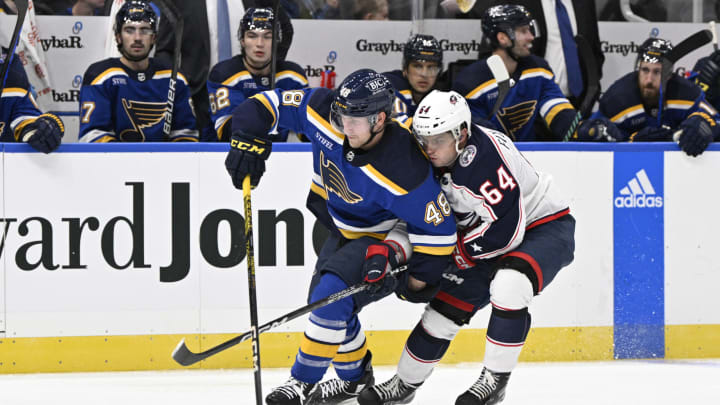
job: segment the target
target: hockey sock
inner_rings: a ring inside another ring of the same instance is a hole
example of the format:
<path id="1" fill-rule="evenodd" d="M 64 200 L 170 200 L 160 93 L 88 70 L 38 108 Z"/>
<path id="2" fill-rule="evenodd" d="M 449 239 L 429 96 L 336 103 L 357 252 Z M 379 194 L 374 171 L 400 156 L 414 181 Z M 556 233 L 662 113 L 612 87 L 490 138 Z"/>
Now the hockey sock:
<path id="1" fill-rule="evenodd" d="M 503 310 L 493 306 L 488 328 L 484 363 L 488 369 L 494 372 L 511 372 L 517 364 L 519 356 L 530 328 L 531 318 L 526 307 L 519 310 Z"/>
<path id="2" fill-rule="evenodd" d="M 315 310 L 310 315 L 300 347 L 290 374 L 302 382 L 315 383 L 321 380 L 325 372 L 330 365 L 337 352 L 339 347 L 346 339 L 346 330 L 353 317 L 354 304 L 350 296 L 336 302 Z M 318 284 L 311 293 L 311 301 L 315 301 L 347 288 L 347 284 L 337 276 L 331 273 L 325 273 Z"/>
<path id="3" fill-rule="evenodd" d="M 412 384 L 419 384 L 425 381 L 433 371 L 434 367 L 442 358 L 452 340 L 459 330 L 460 326 L 428 306 L 421 320 L 412 331 L 404 349 L 398 367 L 398 375 L 404 382 Z"/>
<path id="4" fill-rule="evenodd" d="M 346 339 L 339 348 L 333 362 L 333 366 L 338 377 L 346 381 L 357 381 L 362 377 L 364 370 L 363 361 L 368 351 L 364 332 L 361 326 L 357 316 L 353 316 L 346 330 Z"/>

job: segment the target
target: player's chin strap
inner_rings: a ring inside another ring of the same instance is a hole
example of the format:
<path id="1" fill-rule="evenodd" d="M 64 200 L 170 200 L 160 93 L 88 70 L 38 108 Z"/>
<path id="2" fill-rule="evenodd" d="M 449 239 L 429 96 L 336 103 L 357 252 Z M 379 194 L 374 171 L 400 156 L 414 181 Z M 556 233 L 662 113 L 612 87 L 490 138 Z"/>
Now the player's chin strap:
<path id="1" fill-rule="evenodd" d="M 376 135 L 377 135 L 383 132 L 385 128 L 385 124 L 377 131 L 372 130 L 377 123 L 377 118 L 380 114 L 378 112 L 375 116 L 376 118 L 374 123 L 371 122 L 370 135 L 369 139 L 359 147 L 356 149 L 360 149 L 365 146 L 372 142 Z M 386 112 L 386 116 L 385 121 L 387 121 L 388 115 Z"/>

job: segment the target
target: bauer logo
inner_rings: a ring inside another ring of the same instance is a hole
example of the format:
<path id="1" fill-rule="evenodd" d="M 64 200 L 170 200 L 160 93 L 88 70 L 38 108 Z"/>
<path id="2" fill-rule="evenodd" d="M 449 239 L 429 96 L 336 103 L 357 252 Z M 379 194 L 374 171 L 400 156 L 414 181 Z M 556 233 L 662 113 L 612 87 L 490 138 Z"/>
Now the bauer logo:
<path id="1" fill-rule="evenodd" d="M 627 181 L 626 185 L 622 186 L 615 197 L 614 202 L 615 207 L 620 208 L 659 208 L 663 206 L 663 197 L 657 193 L 655 188 L 652 183 L 645 170 L 641 169 L 635 173 L 633 177 Z"/>

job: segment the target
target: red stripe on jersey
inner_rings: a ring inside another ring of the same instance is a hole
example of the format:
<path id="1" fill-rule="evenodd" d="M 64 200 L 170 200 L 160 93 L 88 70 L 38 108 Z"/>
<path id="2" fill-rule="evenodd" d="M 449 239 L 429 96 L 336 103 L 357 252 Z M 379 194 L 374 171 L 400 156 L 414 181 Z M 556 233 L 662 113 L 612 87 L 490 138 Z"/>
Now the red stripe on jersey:
<path id="1" fill-rule="evenodd" d="M 539 219 L 530 224 L 526 227 L 526 230 L 528 230 L 545 223 L 550 222 L 564 216 L 569 214 L 570 213 L 570 209 L 568 208 L 555 214 L 550 215 Z"/>
<path id="2" fill-rule="evenodd" d="M 436 294 L 435 298 L 448 304 L 452 306 L 467 312 L 473 312 L 474 306 L 470 304 L 452 296 L 442 291 L 440 291 Z M 473 271 L 472 269 L 468 271 Z"/>
<path id="3" fill-rule="evenodd" d="M 434 360 L 425 360 L 418 357 L 413 354 L 409 350 L 407 347 L 408 346 L 405 346 L 405 350 L 411 358 L 412 358 L 416 361 L 421 362 L 419 363 L 424 363 L 428 364 L 437 363 L 441 360 L 440 359 Z"/>
<path id="4" fill-rule="evenodd" d="M 538 283 L 538 294 L 543 288 L 543 275 L 540 267 L 536 260 L 531 256 L 523 252 L 514 251 L 502 256 L 507 257 L 511 256 L 520 258 L 530 264 L 535 273 L 537 277 Z"/>
<path id="5" fill-rule="evenodd" d="M 525 342 L 509 344 L 507 343 L 501 343 L 490 338 L 491 337 L 486 337 L 487 341 L 493 344 L 505 347 L 519 347 L 523 346 Z"/>

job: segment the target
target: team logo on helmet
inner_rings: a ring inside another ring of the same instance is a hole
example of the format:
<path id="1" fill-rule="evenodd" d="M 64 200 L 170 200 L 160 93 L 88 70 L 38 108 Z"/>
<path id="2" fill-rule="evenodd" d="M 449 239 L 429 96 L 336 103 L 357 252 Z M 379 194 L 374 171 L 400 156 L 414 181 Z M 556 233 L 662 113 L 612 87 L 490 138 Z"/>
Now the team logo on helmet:
<path id="1" fill-rule="evenodd" d="M 352 91 L 348 88 L 344 87 L 340 89 L 339 93 L 341 97 L 347 97 L 351 92 Z"/>
<path id="2" fill-rule="evenodd" d="M 459 163 L 462 167 L 467 167 L 474 159 L 477 154 L 477 148 L 473 145 L 469 145 L 464 148 L 458 159 Z"/>

